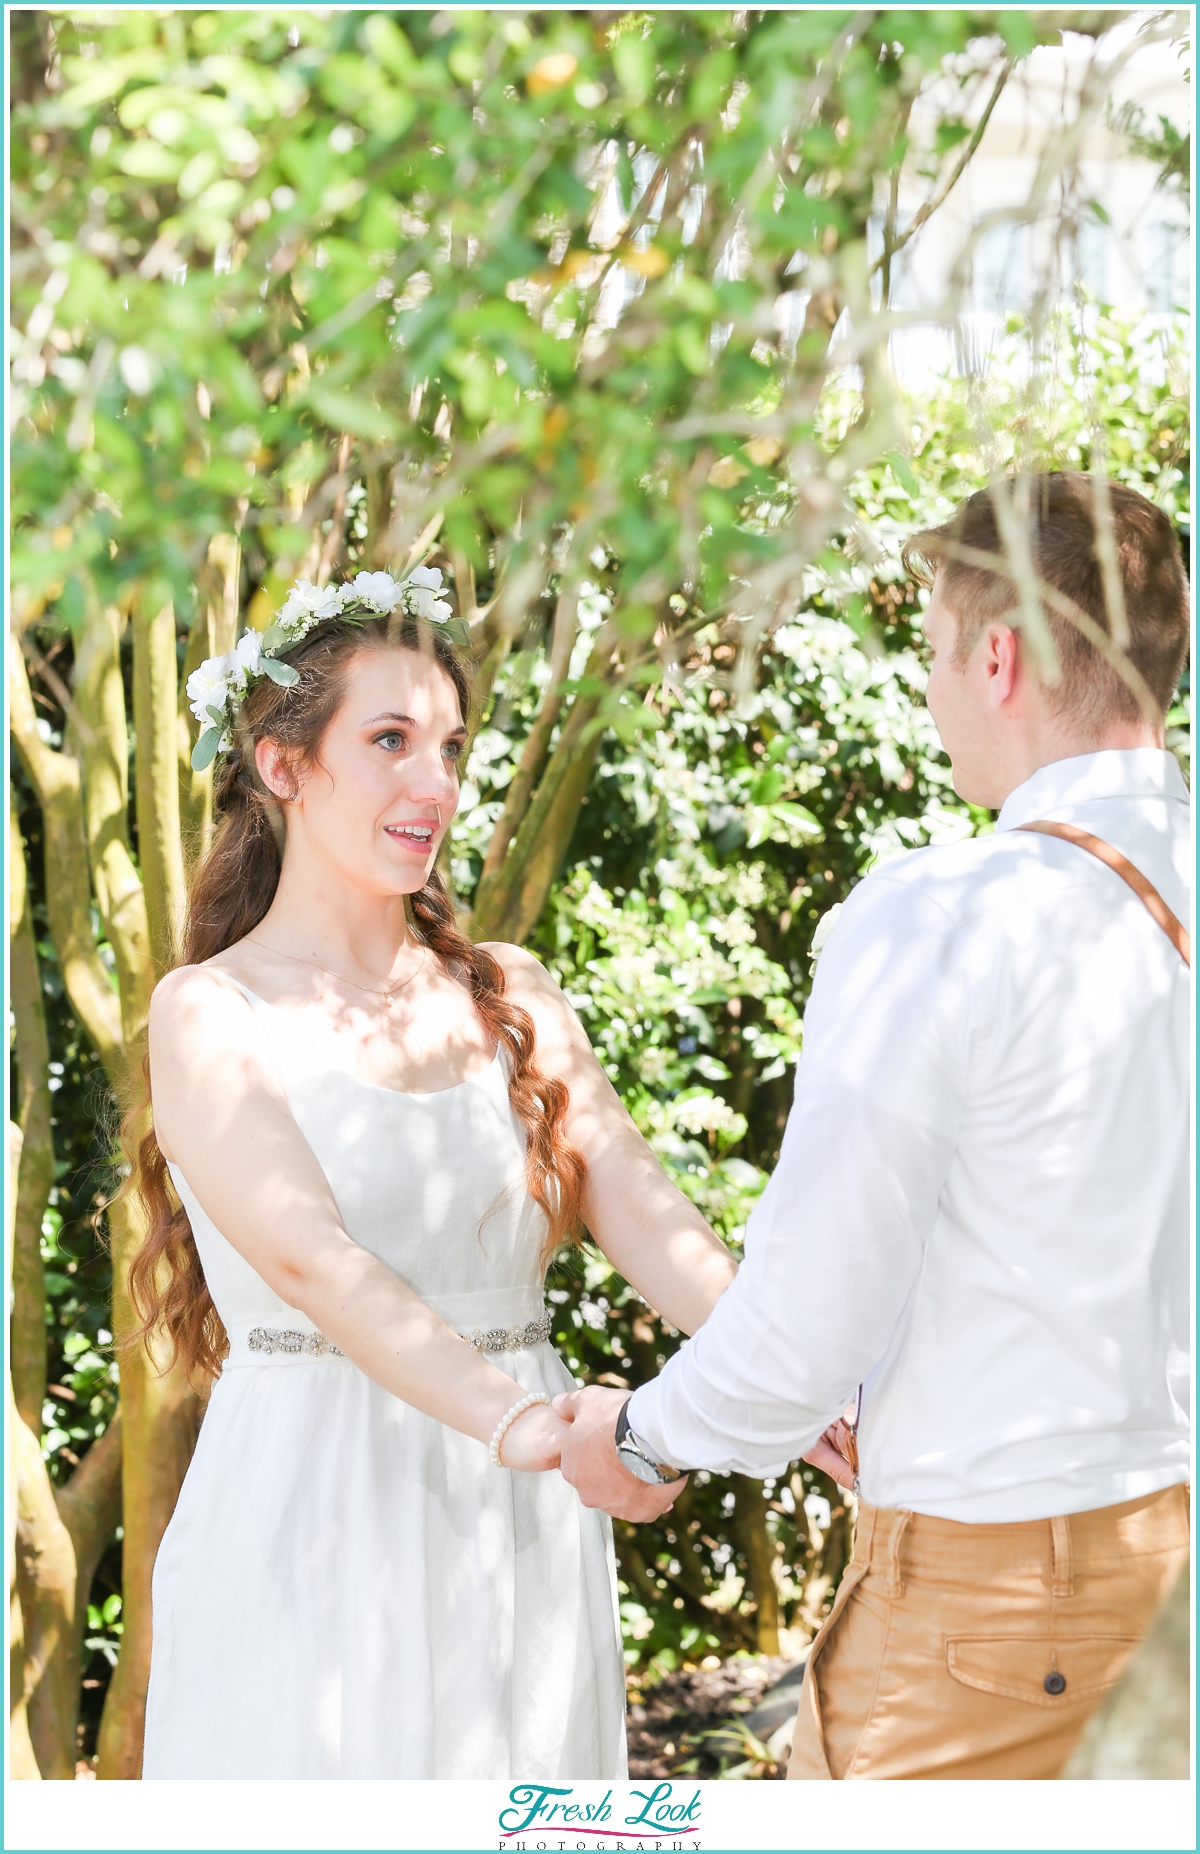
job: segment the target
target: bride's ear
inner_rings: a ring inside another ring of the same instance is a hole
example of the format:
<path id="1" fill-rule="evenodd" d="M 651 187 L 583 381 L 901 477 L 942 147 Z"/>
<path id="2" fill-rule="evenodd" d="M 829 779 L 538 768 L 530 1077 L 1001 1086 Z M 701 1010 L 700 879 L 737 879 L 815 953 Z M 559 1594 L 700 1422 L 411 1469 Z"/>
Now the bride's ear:
<path id="1" fill-rule="evenodd" d="M 280 803 L 291 803 L 298 797 L 298 786 L 289 757 L 279 741 L 269 736 L 257 742 L 254 751 L 255 767 L 264 786 Z"/>

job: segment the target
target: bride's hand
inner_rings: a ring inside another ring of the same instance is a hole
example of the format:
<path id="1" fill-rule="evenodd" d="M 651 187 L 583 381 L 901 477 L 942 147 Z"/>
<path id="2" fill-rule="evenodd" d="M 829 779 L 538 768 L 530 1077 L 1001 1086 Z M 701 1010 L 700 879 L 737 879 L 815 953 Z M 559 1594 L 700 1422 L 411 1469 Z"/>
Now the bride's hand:
<path id="1" fill-rule="evenodd" d="M 543 1471 L 559 1467 L 562 1444 L 570 1426 L 545 1405 L 532 1405 L 511 1423 L 503 1438 L 500 1449 L 501 1463 L 505 1468 L 530 1472 Z"/>

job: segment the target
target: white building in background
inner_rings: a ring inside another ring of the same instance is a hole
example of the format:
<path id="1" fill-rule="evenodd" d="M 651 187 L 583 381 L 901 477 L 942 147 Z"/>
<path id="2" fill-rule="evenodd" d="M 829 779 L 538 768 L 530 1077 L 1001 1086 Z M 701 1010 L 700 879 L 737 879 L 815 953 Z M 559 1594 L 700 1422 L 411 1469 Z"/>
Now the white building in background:
<path id="1" fill-rule="evenodd" d="M 906 380 L 953 365 L 956 354 L 974 369 L 984 363 L 1009 313 L 1028 309 L 1037 293 L 1048 292 L 1050 300 L 1071 301 L 1080 283 L 1091 297 L 1125 315 L 1152 323 L 1190 309 L 1193 265 L 1189 203 L 1177 186 L 1159 184 L 1159 169 L 1135 155 L 1113 122 L 1128 104 L 1142 112 L 1146 129 L 1157 133 L 1161 117 L 1183 134 L 1191 128 L 1190 50 L 1165 40 L 1128 49 L 1139 28 L 1156 16 L 1142 11 L 1128 15 L 1101 42 L 1066 32 L 1062 46 L 1039 48 L 1019 65 L 1007 82 L 967 169 L 948 198 L 895 259 L 890 304 L 900 313 L 943 312 L 956 270 L 967 275 L 961 299 L 961 333 L 968 356 L 948 327 L 919 322 L 893 336 L 893 365 Z M 1042 212 L 1032 224 L 991 217 L 1028 206 L 1042 159 L 1060 136 L 1066 98 L 1077 97 L 1094 62 L 1107 68 L 1128 51 L 1128 58 L 1107 84 L 1102 107 L 1071 162 L 1049 187 Z M 931 141 L 941 101 L 933 86 L 913 110 L 913 141 Z M 901 231 L 923 204 L 928 182 L 902 183 L 897 206 Z M 977 121 L 993 86 L 990 78 L 981 84 L 974 115 Z M 877 253 L 883 248 L 883 211 L 872 226 Z M 962 262 L 972 231 L 983 226 L 967 265 Z"/>

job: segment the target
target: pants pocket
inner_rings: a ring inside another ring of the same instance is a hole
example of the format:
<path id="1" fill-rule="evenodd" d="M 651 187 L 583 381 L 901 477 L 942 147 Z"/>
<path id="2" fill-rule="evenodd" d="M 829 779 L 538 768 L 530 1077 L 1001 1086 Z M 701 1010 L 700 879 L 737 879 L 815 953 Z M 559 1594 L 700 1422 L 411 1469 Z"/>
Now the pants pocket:
<path id="1" fill-rule="evenodd" d="M 1115 1684 L 1140 1637 L 1127 1635 L 1054 1636 L 1012 1633 L 952 1637 L 946 1644 L 947 1669 L 952 1678 L 963 1686 L 1049 1709 L 1065 1710 L 1083 1700 L 1094 1701 Z"/>
<path id="2" fill-rule="evenodd" d="M 788 1771 L 788 1778 L 833 1779 L 827 1757 L 817 1667 L 856 1587 L 867 1574 L 869 1565 L 852 1562 L 843 1575 L 832 1608 L 813 1641 L 804 1673 Z"/>

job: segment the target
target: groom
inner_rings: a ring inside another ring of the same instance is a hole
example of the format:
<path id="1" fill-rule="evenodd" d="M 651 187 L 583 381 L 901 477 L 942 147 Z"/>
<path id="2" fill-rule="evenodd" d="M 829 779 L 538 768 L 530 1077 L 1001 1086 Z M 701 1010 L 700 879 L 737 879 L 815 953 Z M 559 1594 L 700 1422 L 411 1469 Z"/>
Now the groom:
<path id="1" fill-rule="evenodd" d="M 1188 587 L 1171 521 L 1132 489 L 1108 483 L 1111 525 L 1098 528 L 1092 479 L 1057 471 L 1003 486 L 1027 535 L 1057 662 L 1048 666 L 1023 622 L 991 491 L 972 496 L 946 526 L 915 536 L 905 562 L 934 587 L 923 625 L 932 656 L 927 698 L 962 799 L 1000 812 L 994 834 L 907 855 L 869 874 L 852 893 L 820 958 L 780 1163 L 749 1224 L 743 1268 L 706 1323 L 656 1379 L 632 1394 L 590 1387 L 555 1401 L 574 1422 L 561 1467 L 586 1504 L 642 1520 L 664 1510 L 687 1468 L 772 1477 L 802 1455 L 861 1485 L 853 1558 L 809 1657 L 788 1776 L 804 1779 L 1054 1777 L 1188 1557 L 1189 991 L 1189 799 L 1163 725 L 1187 650 Z M 1090 639 L 1127 628 L 1124 678 Z M 862 1385 L 858 1436 L 836 1421 Z"/>

